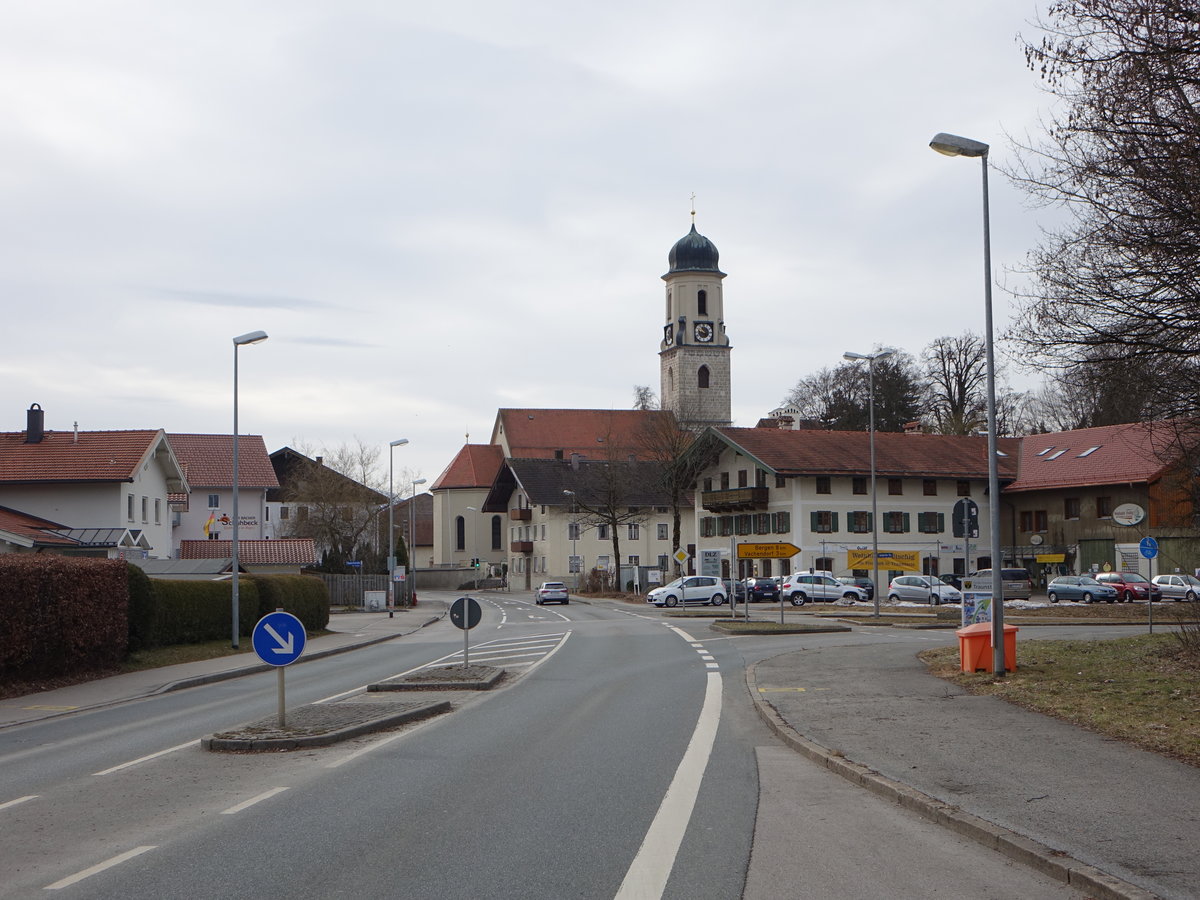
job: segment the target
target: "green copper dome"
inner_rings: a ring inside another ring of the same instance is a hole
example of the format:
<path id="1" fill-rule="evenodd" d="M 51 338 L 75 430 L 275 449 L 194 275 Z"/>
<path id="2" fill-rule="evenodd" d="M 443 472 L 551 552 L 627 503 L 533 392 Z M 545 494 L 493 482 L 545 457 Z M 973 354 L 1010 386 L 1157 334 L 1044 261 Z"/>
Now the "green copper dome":
<path id="1" fill-rule="evenodd" d="M 706 271 L 724 275 L 718 268 L 719 253 L 716 247 L 709 239 L 698 233 L 693 222 L 690 232 L 674 244 L 669 254 L 670 273 L 686 271 Z"/>

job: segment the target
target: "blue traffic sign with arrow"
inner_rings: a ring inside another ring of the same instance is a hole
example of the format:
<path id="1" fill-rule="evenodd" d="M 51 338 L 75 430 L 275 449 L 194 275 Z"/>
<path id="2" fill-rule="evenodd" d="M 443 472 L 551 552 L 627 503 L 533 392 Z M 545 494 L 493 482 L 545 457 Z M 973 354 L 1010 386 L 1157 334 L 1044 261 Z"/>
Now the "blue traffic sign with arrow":
<path id="1" fill-rule="evenodd" d="M 302 622 L 293 614 L 279 610 L 263 616 L 255 626 L 252 633 L 252 645 L 259 658 L 264 662 L 273 666 L 286 666 L 296 661 L 303 652 L 306 641 L 306 632 Z"/>

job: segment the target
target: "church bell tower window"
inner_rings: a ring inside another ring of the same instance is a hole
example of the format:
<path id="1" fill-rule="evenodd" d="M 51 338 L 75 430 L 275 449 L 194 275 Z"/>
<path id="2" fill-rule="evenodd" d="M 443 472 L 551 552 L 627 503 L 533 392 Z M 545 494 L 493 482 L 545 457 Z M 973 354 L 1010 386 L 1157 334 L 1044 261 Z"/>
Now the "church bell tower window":
<path id="1" fill-rule="evenodd" d="M 708 316 L 707 305 L 707 292 L 702 289 L 698 291 L 697 300 L 697 305 L 698 315 L 703 316 Z"/>

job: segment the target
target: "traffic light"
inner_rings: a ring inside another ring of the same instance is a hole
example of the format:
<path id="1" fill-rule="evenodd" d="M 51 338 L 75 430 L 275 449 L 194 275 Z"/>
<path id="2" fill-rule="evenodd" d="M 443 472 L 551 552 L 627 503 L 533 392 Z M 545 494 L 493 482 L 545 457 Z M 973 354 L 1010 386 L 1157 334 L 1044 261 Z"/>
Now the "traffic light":
<path id="1" fill-rule="evenodd" d="M 471 568 L 479 568 L 480 564 L 480 560 L 477 558 L 472 558 L 471 563 Z"/>

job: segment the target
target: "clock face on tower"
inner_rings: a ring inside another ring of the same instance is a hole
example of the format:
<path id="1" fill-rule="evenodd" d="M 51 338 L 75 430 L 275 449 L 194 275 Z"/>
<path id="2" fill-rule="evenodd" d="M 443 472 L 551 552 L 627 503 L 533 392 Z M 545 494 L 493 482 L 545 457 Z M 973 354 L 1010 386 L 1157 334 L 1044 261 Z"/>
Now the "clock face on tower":
<path id="1" fill-rule="evenodd" d="M 664 326 L 664 335 L 663 340 L 665 345 L 670 346 L 674 344 L 673 324 L 668 324 Z"/>
<path id="2" fill-rule="evenodd" d="M 714 332 L 712 324 L 708 322 L 697 322 L 694 326 L 694 338 L 699 343 L 709 343 L 713 341 Z"/>

